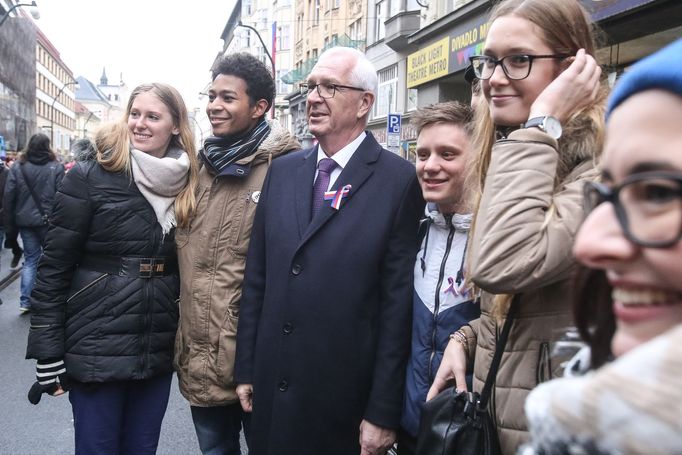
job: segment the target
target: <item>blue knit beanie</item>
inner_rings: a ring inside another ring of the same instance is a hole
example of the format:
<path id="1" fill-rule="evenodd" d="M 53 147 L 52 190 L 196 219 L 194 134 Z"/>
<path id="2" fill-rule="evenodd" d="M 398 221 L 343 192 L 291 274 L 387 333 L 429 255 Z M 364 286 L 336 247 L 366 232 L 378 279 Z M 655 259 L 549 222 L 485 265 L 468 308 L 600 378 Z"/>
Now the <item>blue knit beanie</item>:
<path id="1" fill-rule="evenodd" d="M 631 67 L 629 71 L 625 73 L 616 85 L 609 99 L 607 111 L 607 118 L 614 109 L 629 97 L 639 92 L 657 88 L 667 90 L 682 96 L 682 38 L 643 59 Z"/>

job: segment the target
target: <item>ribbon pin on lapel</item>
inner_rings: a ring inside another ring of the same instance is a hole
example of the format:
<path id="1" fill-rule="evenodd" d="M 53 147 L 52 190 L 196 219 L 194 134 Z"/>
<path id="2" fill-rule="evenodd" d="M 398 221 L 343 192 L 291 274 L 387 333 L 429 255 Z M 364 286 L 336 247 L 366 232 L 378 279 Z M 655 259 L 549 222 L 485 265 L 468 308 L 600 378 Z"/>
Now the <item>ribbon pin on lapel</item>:
<path id="1" fill-rule="evenodd" d="M 324 200 L 331 200 L 331 207 L 338 211 L 340 207 L 342 199 L 348 197 L 352 186 L 350 184 L 344 186 L 340 189 L 336 191 L 331 191 L 325 192 L 324 196 Z"/>

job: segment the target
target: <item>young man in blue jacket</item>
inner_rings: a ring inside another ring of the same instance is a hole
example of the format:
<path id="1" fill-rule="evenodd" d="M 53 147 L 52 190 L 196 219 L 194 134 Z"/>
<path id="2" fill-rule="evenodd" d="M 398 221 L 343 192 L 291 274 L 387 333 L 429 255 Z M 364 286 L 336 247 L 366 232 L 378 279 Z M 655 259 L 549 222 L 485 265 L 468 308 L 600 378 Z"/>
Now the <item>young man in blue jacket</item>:
<path id="1" fill-rule="evenodd" d="M 414 282 L 412 348 L 407 370 L 404 406 L 397 451 L 401 455 L 415 454 L 421 410 L 430 386 L 438 369 L 445 348 L 452 332 L 480 315 L 480 307 L 468 287 L 464 277 L 465 255 L 472 216 L 465 192 L 465 171 L 471 159 L 470 140 L 472 112 L 470 106 L 457 102 L 444 102 L 420 109 L 414 115 L 412 121 L 418 132 L 416 155 L 416 171 L 426 204 L 425 214 L 420 227 L 422 238 L 414 269 Z"/>

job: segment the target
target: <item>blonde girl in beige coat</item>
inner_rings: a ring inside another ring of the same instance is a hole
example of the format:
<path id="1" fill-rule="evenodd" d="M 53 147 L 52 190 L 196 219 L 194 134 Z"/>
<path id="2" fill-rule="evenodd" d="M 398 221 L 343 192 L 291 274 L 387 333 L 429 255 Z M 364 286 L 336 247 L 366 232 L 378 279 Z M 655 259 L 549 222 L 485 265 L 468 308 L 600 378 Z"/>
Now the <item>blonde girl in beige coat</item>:
<path id="1" fill-rule="evenodd" d="M 492 11 L 491 24 L 482 54 L 471 58 L 476 74 L 481 80 L 485 101 L 478 104 L 475 138 L 478 153 L 472 181 L 477 207 L 468 260 L 468 274 L 473 283 L 482 290 L 481 318 L 460 329 L 450 342 L 428 398 L 432 397 L 454 378 L 458 389 L 466 389 L 465 374 L 468 365 L 474 362 L 473 389 L 480 392 L 487 374 L 500 330 L 514 295 L 519 295 L 516 317 L 503 355 L 490 405 L 503 452 L 511 455 L 527 438 L 527 425 L 523 411 L 524 400 L 531 388 L 555 375 L 549 360 L 549 344 L 571 321 L 569 292 L 573 262 L 571 251 L 575 234 L 583 217 L 582 189 L 584 181 L 595 177 L 594 158 L 601 146 L 605 92 L 601 83 L 601 70 L 593 57 L 595 49 L 592 28 L 586 13 L 576 0 L 504 0 Z"/>

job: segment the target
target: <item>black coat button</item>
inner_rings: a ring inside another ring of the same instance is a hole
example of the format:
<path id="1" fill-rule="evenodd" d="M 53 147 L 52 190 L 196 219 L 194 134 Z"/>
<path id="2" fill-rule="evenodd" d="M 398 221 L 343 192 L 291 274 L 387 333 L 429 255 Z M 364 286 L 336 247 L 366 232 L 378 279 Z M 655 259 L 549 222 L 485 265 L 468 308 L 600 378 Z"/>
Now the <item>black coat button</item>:
<path id="1" fill-rule="evenodd" d="M 292 274 L 296 276 L 297 276 L 301 273 L 302 269 L 301 265 L 299 264 L 294 264 L 292 267 Z"/>
<path id="2" fill-rule="evenodd" d="M 290 323 L 288 322 L 283 325 L 283 332 L 284 334 L 288 334 L 292 333 L 293 329 L 293 325 Z"/>
<path id="3" fill-rule="evenodd" d="M 284 380 L 282 380 L 279 384 L 279 390 L 282 392 L 286 391 L 288 388 L 288 382 Z"/>

